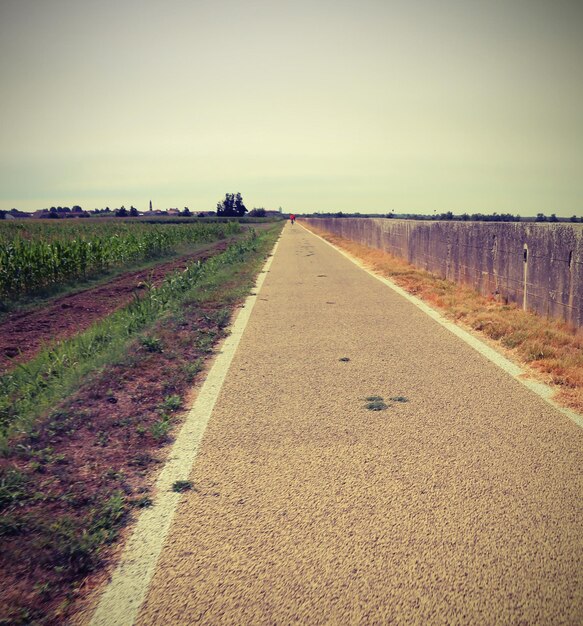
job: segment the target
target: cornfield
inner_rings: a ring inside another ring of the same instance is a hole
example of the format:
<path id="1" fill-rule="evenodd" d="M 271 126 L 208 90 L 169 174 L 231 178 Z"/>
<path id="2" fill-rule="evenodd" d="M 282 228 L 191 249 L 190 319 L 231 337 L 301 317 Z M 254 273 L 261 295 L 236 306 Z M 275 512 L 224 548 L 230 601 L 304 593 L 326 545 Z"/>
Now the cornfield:
<path id="1" fill-rule="evenodd" d="M 33 416 L 49 406 L 64 388 L 77 389 L 84 375 L 106 361 L 100 361 L 103 355 L 108 359 L 108 350 L 113 350 L 126 342 L 155 320 L 170 306 L 178 302 L 204 280 L 208 279 L 227 266 L 240 264 L 259 248 L 259 241 L 254 230 L 247 238 L 231 245 L 223 252 L 202 263 L 198 261 L 191 263 L 186 269 L 172 273 L 158 286 L 149 286 L 143 294 L 80 334 L 58 342 L 42 350 L 35 358 L 0 377 L 0 457 L 5 449 L 7 433 L 16 423 L 20 429 L 31 425 Z"/>
<path id="2" fill-rule="evenodd" d="M 36 223 L 29 224 L 0 222 L 0 297 L 16 298 L 36 293 L 61 284 L 101 274 L 111 269 L 150 259 L 167 255 L 181 245 L 215 241 L 241 231 L 238 223 L 185 224 L 111 223 L 56 224 Z"/>

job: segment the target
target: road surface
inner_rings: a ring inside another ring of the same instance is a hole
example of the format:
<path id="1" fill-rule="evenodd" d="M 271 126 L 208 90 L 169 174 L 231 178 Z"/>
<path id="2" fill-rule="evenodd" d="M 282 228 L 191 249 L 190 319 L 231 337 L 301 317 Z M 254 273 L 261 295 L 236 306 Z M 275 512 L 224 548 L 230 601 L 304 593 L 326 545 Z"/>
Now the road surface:
<path id="1" fill-rule="evenodd" d="M 183 495 L 136 623 L 141 626 L 167 624 L 570 624 L 583 623 L 583 547 L 582 506 L 583 430 L 411 304 L 298 225 L 286 227 L 213 412 L 191 476 L 195 489 Z M 381 396 L 390 407 L 380 412 L 365 409 L 367 396 Z"/>

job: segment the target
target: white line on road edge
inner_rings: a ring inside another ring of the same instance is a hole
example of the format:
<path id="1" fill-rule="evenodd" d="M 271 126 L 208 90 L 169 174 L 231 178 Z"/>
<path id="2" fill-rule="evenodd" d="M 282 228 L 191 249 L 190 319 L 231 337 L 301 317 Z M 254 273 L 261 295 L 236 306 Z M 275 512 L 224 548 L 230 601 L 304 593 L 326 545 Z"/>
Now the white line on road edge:
<path id="1" fill-rule="evenodd" d="M 358 259 L 329 242 L 300 224 L 302 228 L 328 245 L 369 274 L 389 287 L 416 306 L 433 319 L 476 350 L 486 358 L 509 374 L 515 379 L 538 395 L 554 408 L 570 419 L 578 426 L 583 428 L 583 417 L 577 413 L 556 403 L 552 398 L 555 392 L 551 387 L 543 383 L 522 377 L 527 373 L 523 369 L 448 319 L 420 299 L 407 292 L 389 279 L 379 275 L 368 268 Z"/>
<path id="2" fill-rule="evenodd" d="M 257 298 L 253 295 L 248 297 L 231 328 L 231 332 L 222 345 L 219 353 L 173 445 L 166 463 L 156 483 L 156 495 L 153 507 L 143 510 L 124 550 L 120 562 L 102 596 L 91 621 L 91 626 L 131 626 L 135 621 L 145 597 L 181 495 L 172 491 L 172 485 L 176 480 L 187 480 L 191 471 L 206 427 L 232 360 Z M 257 280 L 254 291 L 258 293 L 262 286 L 278 246 L 277 241 Z"/>

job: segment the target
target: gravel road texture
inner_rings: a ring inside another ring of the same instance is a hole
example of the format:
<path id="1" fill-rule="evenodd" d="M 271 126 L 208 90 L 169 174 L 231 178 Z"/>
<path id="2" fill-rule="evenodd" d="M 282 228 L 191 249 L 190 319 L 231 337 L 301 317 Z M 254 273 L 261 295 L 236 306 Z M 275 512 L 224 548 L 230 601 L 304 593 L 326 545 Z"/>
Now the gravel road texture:
<path id="1" fill-rule="evenodd" d="M 583 430 L 412 305 L 302 228 L 287 226 L 212 415 L 191 478 L 195 488 L 183 495 L 137 623 L 141 625 L 180 624 L 445 624 L 574 624 L 583 622 L 583 551 L 582 504 Z M 379 412 L 365 409 L 367 396 L 381 396 L 390 407 Z"/>

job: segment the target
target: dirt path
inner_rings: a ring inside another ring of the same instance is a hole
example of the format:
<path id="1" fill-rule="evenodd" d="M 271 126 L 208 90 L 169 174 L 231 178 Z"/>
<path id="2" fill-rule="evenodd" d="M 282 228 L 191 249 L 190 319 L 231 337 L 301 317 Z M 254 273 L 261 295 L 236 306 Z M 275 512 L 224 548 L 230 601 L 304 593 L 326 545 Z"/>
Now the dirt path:
<path id="1" fill-rule="evenodd" d="M 145 281 L 158 285 L 169 274 L 198 259 L 203 260 L 226 249 L 228 242 L 222 241 L 202 246 L 200 250 L 145 269 L 126 273 L 102 285 L 52 300 L 44 307 L 21 313 L 16 312 L 7 316 L 0 326 L 0 374 L 17 364 L 28 361 L 46 344 L 69 337 L 83 331 L 96 321 L 105 317 L 129 302 L 135 294 L 139 294 Z"/>
<path id="2" fill-rule="evenodd" d="M 287 226 L 209 423 L 191 478 L 196 489 L 184 493 L 137 622 L 141 625 L 180 624 L 412 624 L 574 624 L 583 622 L 582 430 L 431 319 L 302 228 Z M 379 394 L 391 405 L 386 411 L 367 411 L 364 397 Z"/>

